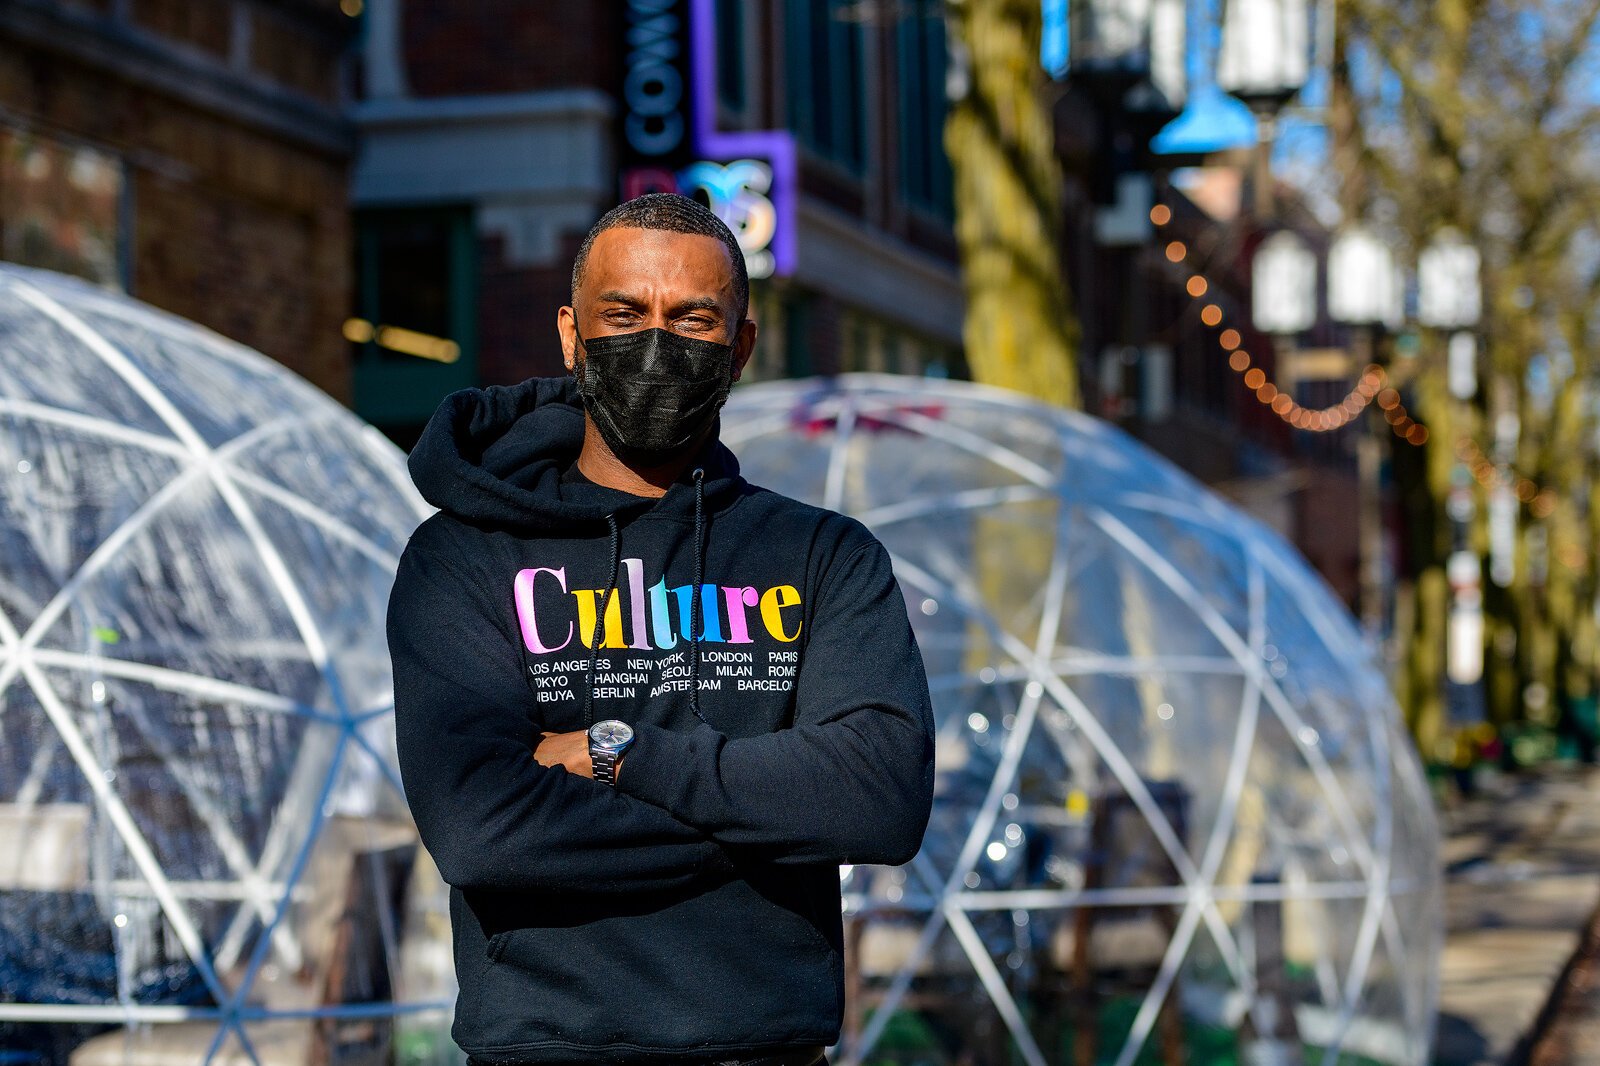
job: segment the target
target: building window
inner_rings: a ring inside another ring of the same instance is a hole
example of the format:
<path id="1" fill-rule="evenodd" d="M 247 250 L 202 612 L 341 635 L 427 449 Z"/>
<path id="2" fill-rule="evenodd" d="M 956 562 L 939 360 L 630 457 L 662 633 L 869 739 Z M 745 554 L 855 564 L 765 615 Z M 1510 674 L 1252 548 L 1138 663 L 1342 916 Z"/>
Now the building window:
<path id="1" fill-rule="evenodd" d="M 863 168 L 865 155 L 865 114 L 863 29 L 859 20 L 851 17 L 855 6 L 850 0 L 787 0 L 786 59 L 791 126 L 804 144 L 818 154 L 857 172 Z"/>
<path id="2" fill-rule="evenodd" d="M 718 103 L 735 114 L 743 114 L 746 103 L 746 0 L 718 0 L 716 7 L 716 67 Z"/>
<path id="3" fill-rule="evenodd" d="M 946 219 L 953 217 L 950 164 L 944 146 L 947 60 L 945 22 L 939 4 L 918 4 L 897 24 L 896 48 L 898 108 L 899 182 L 901 193 L 908 202 L 931 211 Z"/>
<path id="4" fill-rule="evenodd" d="M 0 126 L 0 259 L 71 274 L 108 287 L 128 288 L 125 213 L 127 205 L 124 169 L 120 158 L 93 148 L 48 137 L 32 131 Z"/>
<path id="5" fill-rule="evenodd" d="M 476 312 L 475 230 L 469 208 L 375 208 L 355 215 L 356 245 L 356 307 L 347 333 L 354 343 L 354 410 L 382 430 L 403 446 L 409 445 L 445 394 L 476 384 Z"/>
<path id="6" fill-rule="evenodd" d="M 811 330 L 813 315 L 813 300 L 810 295 L 802 293 L 791 293 L 784 303 L 783 324 L 784 334 L 783 338 L 784 360 L 783 376 L 791 378 L 809 377 L 813 372 L 816 362 L 813 357 Z"/>

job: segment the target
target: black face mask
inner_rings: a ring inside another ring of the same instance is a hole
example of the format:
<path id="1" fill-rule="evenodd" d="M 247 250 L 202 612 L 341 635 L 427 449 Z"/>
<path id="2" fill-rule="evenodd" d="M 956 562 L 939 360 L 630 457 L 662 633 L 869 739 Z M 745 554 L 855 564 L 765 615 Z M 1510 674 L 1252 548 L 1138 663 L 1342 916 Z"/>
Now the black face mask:
<path id="1" fill-rule="evenodd" d="M 619 458 L 645 465 L 661 465 L 679 456 L 710 425 L 727 398 L 732 383 L 733 345 L 686 337 L 661 328 L 649 329 L 580 340 L 585 355 L 575 370 L 582 400 L 603 440 Z"/>

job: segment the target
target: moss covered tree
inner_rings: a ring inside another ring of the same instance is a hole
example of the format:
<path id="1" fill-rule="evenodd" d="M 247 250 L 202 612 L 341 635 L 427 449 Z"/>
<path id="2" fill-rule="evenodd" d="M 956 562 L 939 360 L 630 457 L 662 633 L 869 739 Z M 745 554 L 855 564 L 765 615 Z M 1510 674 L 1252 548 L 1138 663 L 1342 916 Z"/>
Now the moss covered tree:
<path id="1" fill-rule="evenodd" d="M 1060 259 L 1063 189 L 1052 127 L 1042 99 L 1044 75 L 1039 62 L 1043 18 L 1038 0 L 952 0 L 948 7 L 955 80 L 959 88 L 946 121 L 945 140 L 952 166 L 956 221 L 966 301 L 964 339 L 968 362 L 977 381 L 1018 390 L 1065 407 L 1080 404 L 1075 368 L 1076 324 Z"/>

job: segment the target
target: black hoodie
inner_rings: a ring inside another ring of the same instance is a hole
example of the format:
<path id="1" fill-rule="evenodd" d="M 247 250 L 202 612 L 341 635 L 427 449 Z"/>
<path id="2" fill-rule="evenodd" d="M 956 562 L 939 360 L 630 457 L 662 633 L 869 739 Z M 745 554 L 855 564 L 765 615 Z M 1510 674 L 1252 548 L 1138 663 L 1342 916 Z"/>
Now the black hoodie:
<path id="1" fill-rule="evenodd" d="M 904 864 L 916 853 L 931 812 L 934 732 L 925 674 L 885 549 L 858 521 L 749 485 L 730 452 L 714 440 L 661 499 L 641 498 L 566 476 L 582 445 L 582 408 L 569 378 L 459 391 L 443 401 L 410 457 L 411 476 L 438 512 L 417 528 L 401 558 L 387 616 L 402 780 L 423 841 L 450 889 L 459 997 L 452 1036 L 478 1063 L 645 1060 L 690 1055 L 724 1058 L 839 1040 L 843 1003 L 840 863 Z M 534 761 L 541 731 L 576 731 L 605 718 L 621 718 L 637 731 L 613 787 Z"/>

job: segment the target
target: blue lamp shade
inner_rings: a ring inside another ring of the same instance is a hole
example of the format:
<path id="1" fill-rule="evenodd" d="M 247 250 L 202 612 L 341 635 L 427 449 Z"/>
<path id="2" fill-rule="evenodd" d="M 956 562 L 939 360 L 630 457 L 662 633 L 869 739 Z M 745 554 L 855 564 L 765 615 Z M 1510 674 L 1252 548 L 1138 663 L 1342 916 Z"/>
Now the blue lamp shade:
<path id="1" fill-rule="evenodd" d="M 1256 121 L 1246 106 L 1210 84 L 1194 88 L 1182 113 L 1160 131 L 1151 142 L 1152 151 L 1161 156 L 1201 156 L 1234 148 L 1254 145 L 1257 141 Z"/>

